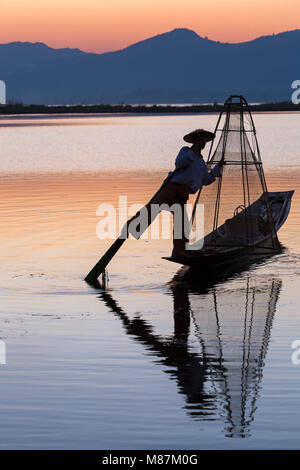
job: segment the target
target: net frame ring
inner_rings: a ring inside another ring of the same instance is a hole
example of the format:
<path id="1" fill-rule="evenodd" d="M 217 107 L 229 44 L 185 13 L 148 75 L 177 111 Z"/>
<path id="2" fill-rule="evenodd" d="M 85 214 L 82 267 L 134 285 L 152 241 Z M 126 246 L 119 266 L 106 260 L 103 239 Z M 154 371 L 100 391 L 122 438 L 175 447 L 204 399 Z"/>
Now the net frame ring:
<path id="1" fill-rule="evenodd" d="M 239 213 L 239 209 L 241 213 L 243 211 L 245 210 L 246 210 L 246 209 L 245 205 L 241 204 L 242 205 L 237 206 L 234 211 L 234 217 L 236 217 Z"/>

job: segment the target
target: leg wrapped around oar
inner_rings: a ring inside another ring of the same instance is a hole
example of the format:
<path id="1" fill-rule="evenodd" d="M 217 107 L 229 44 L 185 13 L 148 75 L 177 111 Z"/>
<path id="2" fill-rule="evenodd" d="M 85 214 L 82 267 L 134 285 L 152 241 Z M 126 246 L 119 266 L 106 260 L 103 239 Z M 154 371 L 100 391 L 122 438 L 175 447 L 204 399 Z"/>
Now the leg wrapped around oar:
<path id="1" fill-rule="evenodd" d="M 87 275 L 84 280 L 90 284 L 93 285 L 97 284 L 97 280 L 101 273 L 103 273 L 105 269 L 111 260 L 115 255 L 128 237 L 128 226 L 130 222 L 136 218 L 138 214 L 125 224 L 122 230 L 121 234 L 118 238 L 110 247 L 107 251 L 93 268 Z M 176 174 L 176 170 L 166 178 L 160 188 L 148 203 L 145 207 L 149 206 L 154 201 L 155 201 L 160 192 L 164 190 L 168 184 L 173 175 Z M 144 232 L 147 228 L 147 225 L 144 230 Z M 139 238 L 138 236 L 134 238 Z"/>

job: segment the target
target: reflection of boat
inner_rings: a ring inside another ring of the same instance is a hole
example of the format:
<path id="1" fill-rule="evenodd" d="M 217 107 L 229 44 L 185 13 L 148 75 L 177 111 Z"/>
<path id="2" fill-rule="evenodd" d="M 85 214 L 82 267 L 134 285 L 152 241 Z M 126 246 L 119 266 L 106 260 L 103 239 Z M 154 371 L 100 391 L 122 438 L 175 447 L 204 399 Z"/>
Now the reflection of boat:
<path id="1" fill-rule="evenodd" d="M 168 257 L 167 260 L 190 266 L 216 267 L 244 255 L 257 256 L 275 253 L 281 249 L 277 236 L 277 232 L 285 221 L 289 213 L 293 191 L 281 192 L 268 192 L 266 184 L 253 120 L 246 100 L 241 96 L 231 96 L 225 103 L 217 124 L 215 132 L 219 137 L 211 146 L 207 164 L 209 168 L 222 159 L 224 163 L 221 176 L 217 182 L 204 189 L 197 197 L 193 212 L 192 221 L 195 225 L 194 215 L 197 214 L 198 202 L 204 206 L 204 232 L 202 237 L 194 243 L 189 245 L 186 255 L 179 258 Z"/>
<path id="2" fill-rule="evenodd" d="M 218 284 L 203 284 L 191 279 L 190 272 L 175 277 L 170 286 L 173 297 L 174 325 L 174 337 L 165 337 L 154 332 L 153 326 L 139 314 L 132 318 L 118 306 L 110 294 L 103 292 L 99 296 L 121 321 L 125 331 L 129 335 L 155 357 L 155 363 L 164 365 L 162 369 L 177 385 L 179 393 L 185 396 L 185 407 L 189 416 L 197 421 L 221 419 L 226 425 L 225 434 L 229 437 L 246 437 L 250 432 L 249 428 L 253 418 L 263 372 L 264 361 L 271 333 L 273 319 L 281 284 L 281 280 L 244 275 L 239 278 L 219 278 Z M 196 335 L 199 341 L 200 352 L 197 352 L 195 342 L 189 343 L 192 318 Z"/>

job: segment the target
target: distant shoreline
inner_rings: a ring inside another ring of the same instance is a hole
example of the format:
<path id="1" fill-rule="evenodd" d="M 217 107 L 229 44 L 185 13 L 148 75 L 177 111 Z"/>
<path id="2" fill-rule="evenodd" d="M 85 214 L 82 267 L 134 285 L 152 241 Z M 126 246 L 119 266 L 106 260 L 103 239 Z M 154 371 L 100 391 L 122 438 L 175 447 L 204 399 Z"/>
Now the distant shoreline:
<path id="1" fill-rule="evenodd" d="M 218 113 L 224 108 L 222 104 L 169 105 L 127 105 L 123 104 L 115 105 L 98 104 L 92 105 L 33 105 L 27 105 L 16 103 L 14 104 L 0 105 L 0 115 L 16 115 L 39 114 L 89 114 L 187 114 L 210 113 Z M 300 111 L 300 104 L 296 105 L 291 102 L 279 102 L 275 103 L 249 104 L 251 111 L 273 112 Z"/>

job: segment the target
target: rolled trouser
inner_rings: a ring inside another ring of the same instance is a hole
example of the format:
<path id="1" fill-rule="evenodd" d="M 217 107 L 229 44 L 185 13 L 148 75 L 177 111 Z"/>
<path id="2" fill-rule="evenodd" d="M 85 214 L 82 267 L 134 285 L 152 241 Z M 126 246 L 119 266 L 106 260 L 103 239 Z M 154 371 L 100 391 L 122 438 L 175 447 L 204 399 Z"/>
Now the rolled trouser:
<path id="1" fill-rule="evenodd" d="M 135 216 L 131 219 L 130 223 L 132 222 L 141 215 L 142 211 L 146 211 L 145 213 L 147 218 L 143 226 L 144 227 L 139 227 L 139 235 L 137 236 L 133 234 L 129 227 L 129 232 L 138 239 L 142 234 L 151 224 L 162 210 L 167 210 L 173 213 L 173 240 L 174 252 L 178 253 L 185 250 L 185 245 L 188 241 L 185 235 L 185 231 L 189 226 L 189 222 L 186 210 L 186 203 L 189 197 L 189 187 L 184 184 L 174 183 L 170 182 L 164 190 L 163 190 Z"/>

